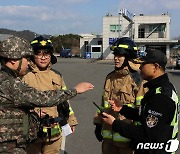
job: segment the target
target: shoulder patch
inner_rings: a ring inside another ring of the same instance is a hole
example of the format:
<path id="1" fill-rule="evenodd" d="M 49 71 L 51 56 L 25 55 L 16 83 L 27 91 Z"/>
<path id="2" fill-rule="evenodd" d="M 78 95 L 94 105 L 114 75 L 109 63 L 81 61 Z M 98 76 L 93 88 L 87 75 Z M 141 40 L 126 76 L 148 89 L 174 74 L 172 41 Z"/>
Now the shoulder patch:
<path id="1" fill-rule="evenodd" d="M 155 116 L 151 114 L 149 114 L 146 119 L 146 123 L 149 128 L 151 128 L 157 125 L 158 121 L 158 118 Z"/>

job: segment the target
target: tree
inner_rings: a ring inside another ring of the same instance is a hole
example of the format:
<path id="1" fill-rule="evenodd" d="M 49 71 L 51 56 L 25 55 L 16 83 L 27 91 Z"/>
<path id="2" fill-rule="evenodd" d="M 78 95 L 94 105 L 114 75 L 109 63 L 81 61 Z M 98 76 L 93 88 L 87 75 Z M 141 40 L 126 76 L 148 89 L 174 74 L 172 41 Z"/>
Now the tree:
<path id="1" fill-rule="evenodd" d="M 78 54 L 80 50 L 79 48 L 80 44 L 80 36 L 75 34 L 64 34 L 66 35 L 53 36 L 50 38 L 53 43 L 54 49 L 55 47 L 55 52 L 58 52 L 64 48 L 69 48 L 71 49 L 73 54 Z"/>
<path id="2" fill-rule="evenodd" d="M 80 36 L 75 34 L 68 34 L 55 36 L 51 36 L 49 35 L 43 34 L 45 37 L 50 38 L 53 44 L 55 51 L 55 52 L 60 53 L 58 52 L 64 48 L 69 48 L 71 49 L 73 54 L 79 54 L 80 50 L 79 48 L 80 46 Z M 39 34 L 34 33 L 36 32 L 32 32 L 28 30 L 18 31 L 6 29 L 1 28 L 0 30 L 0 34 L 7 34 L 19 37 L 21 37 L 29 41 L 30 42 L 37 36 L 41 35 Z"/>

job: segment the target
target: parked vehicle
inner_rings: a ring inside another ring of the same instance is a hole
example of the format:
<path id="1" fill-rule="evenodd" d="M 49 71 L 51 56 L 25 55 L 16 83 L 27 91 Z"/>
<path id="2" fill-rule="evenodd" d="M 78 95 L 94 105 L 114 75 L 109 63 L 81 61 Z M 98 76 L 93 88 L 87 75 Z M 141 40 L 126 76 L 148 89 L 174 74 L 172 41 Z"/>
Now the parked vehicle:
<path id="1" fill-rule="evenodd" d="M 179 55 L 176 59 L 176 68 L 179 69 L 180 69 L 180 57 Z"/>
<path id="2" fill-rule="evenodd" d="M 60 57 L 71 58 L 72 57 L 72 53 L 71 49 L 67 48 L 68 49 L 64 49 L 60 51 Z"/>

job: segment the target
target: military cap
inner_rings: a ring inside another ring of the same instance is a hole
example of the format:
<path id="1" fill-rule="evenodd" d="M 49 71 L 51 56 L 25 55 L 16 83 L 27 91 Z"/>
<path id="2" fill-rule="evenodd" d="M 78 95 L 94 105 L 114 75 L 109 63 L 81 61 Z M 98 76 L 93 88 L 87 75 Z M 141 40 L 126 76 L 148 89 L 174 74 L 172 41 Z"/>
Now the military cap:
<path id="1" fill-rule="evenodd" d="M 33 55 L 32 47 L 31 47 L 29 42 L 26 40 L 22 38 L 16 37 L 12 36 L 14 37 L 11 37 L 1 42 L 0 43 L 0 57 L 2 57 L 10 59 L 20 59 L 24 57 L 28 57 Z"/>
<path id="2" fill-rule="evenodd" d="M 141 57 L 139 62 L 142 63 L 158 63 L 161 67 L 165 68 L 165 67 L 167 63 L 167 58 L 165 54 L 165 52 L 164 54 L 161 50 L 153 49 L 148 48 L 148 49 L 145 50 L 145 52 L 144 56 Z"/>

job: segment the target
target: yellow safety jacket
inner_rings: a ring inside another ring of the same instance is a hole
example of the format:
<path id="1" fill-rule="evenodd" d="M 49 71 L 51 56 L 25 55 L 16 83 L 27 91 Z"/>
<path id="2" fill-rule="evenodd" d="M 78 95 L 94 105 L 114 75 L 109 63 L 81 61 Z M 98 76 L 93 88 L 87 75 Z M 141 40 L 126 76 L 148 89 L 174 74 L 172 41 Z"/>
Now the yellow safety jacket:
<path id="1" fill-rule="evenodd" d="M 31 61 L 30 68 L 31 66 L 31 71 L 24 76 L 22 80 L 28 84 L 28 85 L 33 87 L 39 90 L 45 91 L 48 90 L 62 89 L 66 90 L 67 89 L 62 76 L 56 73 L 55 71 L 51 70 L 51 66 L 49 64 L 49 67 L 44 71 L 40 71 L 36 65 L 32 62 Z M 49 116 L 53 118 L 58 117 L 57 105 L 53 107 L 35 108 L 34 110 L 39 114 L 40 114 L 40 110 L 42 110 L 48 114 Z M 55 140 L 61 136 L 61 127 L 58 123 L 57 125 L 54 125 L 51 129 L 51 140 Z M 70 125 L 71 126 L 78 125 L 77 120 L 71 107 L 69 103 L 69 110 L 70 110 L 68 122 Z M 43 127 L 43 132 L 46 133 L 47 133 L 48 129 L 47 127 Z M 49 141 L 49 140 L 47 136 L 47 141 Z"/>

